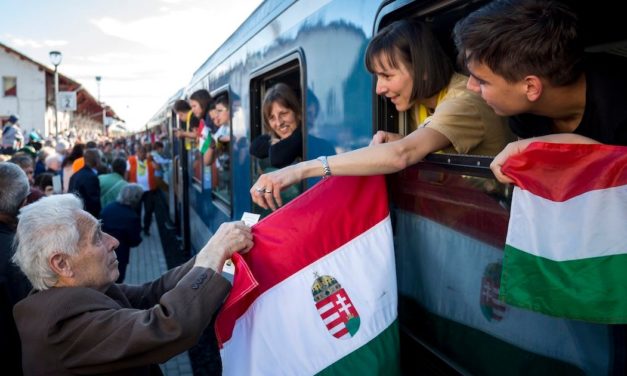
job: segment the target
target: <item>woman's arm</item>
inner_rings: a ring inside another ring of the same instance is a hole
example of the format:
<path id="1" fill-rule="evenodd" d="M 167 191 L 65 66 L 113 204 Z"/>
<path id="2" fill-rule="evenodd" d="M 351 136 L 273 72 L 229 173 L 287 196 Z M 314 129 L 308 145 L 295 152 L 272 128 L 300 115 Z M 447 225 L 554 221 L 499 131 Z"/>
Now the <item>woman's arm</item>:
<path id="1" fill-rule="evenodd" d="M 394 173 L 420 161 L 428 154 L 450 145 L 450 141 L 443 135 L 437 131 L 426 128 L 420 128 L 398 141 L 374 145 L 327 158 L 332 175 L 345 176 L 363 176 Z M 323 176 L 322 164 L 317 160 L 310 160 L 289 166 L 277 171 L 261 175 L 250 191 L 253 201 L 265 209 L 269 208 L 273 210 L 282 205 L 280 190 L 306 178 Z"/>

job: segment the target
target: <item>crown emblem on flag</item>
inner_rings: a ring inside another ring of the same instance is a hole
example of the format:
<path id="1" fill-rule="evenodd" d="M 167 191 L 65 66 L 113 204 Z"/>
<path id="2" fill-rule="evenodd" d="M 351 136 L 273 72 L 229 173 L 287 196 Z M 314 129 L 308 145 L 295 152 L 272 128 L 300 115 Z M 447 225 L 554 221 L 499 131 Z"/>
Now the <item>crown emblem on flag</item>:
<path id="1" fill-rule="evenodd" d="M 360 320 L 359 315 L 353 303 L 345 290 L 334 277 L 326 275 L 321 276 L 316 273 L 314 275 L 315 279 L 312 288 L 312 293 L 316 308 L 322 320 L 331 335 L 340 339 L 348 339 L 354 337 L 360 326 Z"/>

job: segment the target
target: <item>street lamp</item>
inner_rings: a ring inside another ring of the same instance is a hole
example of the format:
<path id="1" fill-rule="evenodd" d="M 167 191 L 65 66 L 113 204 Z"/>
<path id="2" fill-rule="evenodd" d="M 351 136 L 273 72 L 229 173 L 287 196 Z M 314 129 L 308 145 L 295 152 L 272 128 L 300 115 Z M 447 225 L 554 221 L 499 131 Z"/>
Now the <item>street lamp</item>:
<path id="1" fill-rule="evenodd" d="M 58 98 L 59 92 L 58 71 L 58 67 L 62 60 L 62 53 L 58 51 L 50 51 L 49 54 L 50 61 L 54 66 L 54 79 L 55 91 L 54 102 L 55 110 L 54 108 L 55 118 L 55 135 L 58 139 L 59 132 L 58 123 Z"/>
<path id="2" fill-rule="evenodd" d="M 103 102 L 101 101 L 100 92 L 100 85 L 102 78 L 102 76 L 95 76 L 95 78 L 97 82 L 97 86 L 98 94 L 97 92 L 98 102 L 102 109 L 102 113 L 103 133 L 105 135 L 107 134 L 106 129 L 106 111 Z"/>

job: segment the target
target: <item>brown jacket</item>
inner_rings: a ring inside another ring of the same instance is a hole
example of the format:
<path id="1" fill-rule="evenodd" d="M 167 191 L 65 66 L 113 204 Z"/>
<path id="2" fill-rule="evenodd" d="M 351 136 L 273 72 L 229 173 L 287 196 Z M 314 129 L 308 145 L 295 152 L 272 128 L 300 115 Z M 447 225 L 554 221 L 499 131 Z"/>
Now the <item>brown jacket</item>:
<path id="1" fill-rule="evenodd" d="M 58 288 L 34 292 L 15 306 L 14 313 L 22 344 L 24 375 L 112 374 L 117 375 L 144 375 L 161 374 L 157 363 L 161 363 L 193 346 L 198 338 L 226 297 L 230 289 L 230 284 L 226 279 L 212 270 L 198 267 L 193 268 L 193 259 L 181 266 L 171 270 L 155 281 L 139 286 L 117 284 L 110 287 L 104 294 L 94 289 L 78 287 Z"/>

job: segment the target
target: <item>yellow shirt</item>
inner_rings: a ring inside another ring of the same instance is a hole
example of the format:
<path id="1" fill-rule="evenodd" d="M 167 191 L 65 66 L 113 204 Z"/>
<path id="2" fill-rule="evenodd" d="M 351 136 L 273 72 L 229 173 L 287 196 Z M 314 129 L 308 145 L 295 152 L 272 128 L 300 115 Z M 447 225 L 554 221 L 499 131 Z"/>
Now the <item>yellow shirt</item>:
<path id="1" fill-rule="evenodd" d="M 446 95 L 440 101 L 432 114 L 428 116 L 420 127 L 426 127 L 438 131 L 450 140 L 452 146 L 442 150 L 447 153 L 467 154 L 493 156 L 497 154 L 510 142 L 514 140 L 514 136 L 509 129 L 506 118 L 498 116 L 493 111 L 479 95 L 467 89 L 466 84 L 468 77 L 455 72 L 448 86 Z M 412 119 L 418 119 L 418 106 L 413 106 L 412 111 Z M 413 126 L 417 126 L 415 120 Z"/>

